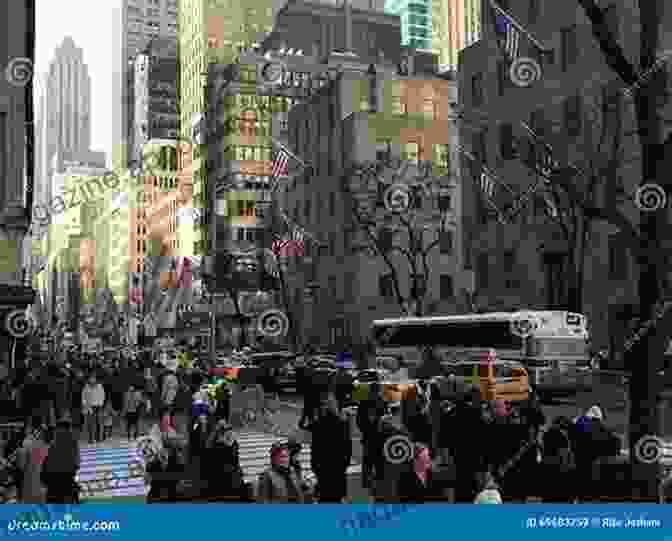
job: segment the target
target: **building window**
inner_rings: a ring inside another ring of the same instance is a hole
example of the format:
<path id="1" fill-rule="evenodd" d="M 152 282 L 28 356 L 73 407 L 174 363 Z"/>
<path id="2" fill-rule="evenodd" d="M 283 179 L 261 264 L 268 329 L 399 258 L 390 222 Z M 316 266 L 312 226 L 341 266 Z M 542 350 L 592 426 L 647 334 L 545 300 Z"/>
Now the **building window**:
<path id="1" fill-rule="evenodd" d="M 516 158 L 516 149 L 513 129 L 513 125 L 509 123 L 500 124 L 499 134 L 500 142 L 500 155 L 505 160 L 511 160 Z"/>
<path id="2" fill-rule="evenodd" d="M 477 256 L 477 262 L 476 260 L 477 267 L 476 271 L 477 289 L 481 290 L 488 288 L 489 276 L 489 257 L 487 253 L 482 253 Z"/>
<path id="3" fill-rule="evenodd" d="M 450 170 L 450 146 L 445 144 L 435 144 L 434 147 L 435 164 L 440 168 Z"/>
<path id="4" fill-rule="evenodd" d="M 441 300 L 446 300 L 454 298 L 454 287 L 453 278 L 451 275 L 443 274 L 440 277 L 440 296 Z"/>
<path id="5" fill-rule="evenodd" d="M 566 71 L 577 62 L 578 56 L 577 38 L 576 27 L 572 26 L 561 30 L 561 39 L 562 69 L 564 73 Z"/>
<path id="6" fill-rule="evenodd" d="M 403 116 L 406 112 L 406 108 L 403 102 L 402 91 L 401 85 L 399 81 L 391 81 L 391 92 L 392 110 L 392 114 L 396 116 Z"/>
<path id="7" fill-rule="evenodd" d="M 453 240 L 454 236 L 452 231 L 448 230 L 444 231 L 439 231 L 439 245 L 440 253 L 446 255 L 452 255 L 454 247 L 453 244 Z"/>
<path id="8" fill-rule="evenodd" d="M 605 24 L 615 40 L 618 41 L 620 32 L 619 31 L 619 16 L 617 6 L 613 4 L 603 9 L 603 15 L 605 20 Z"/>
<path id="9" fill-rule="evenodd" d="M 419 159 L 419 144 L 416 142 L 407 142 L 405 145 L 404 159 L 414 164 L 417 164 Z"/>
<path id="10" fill-rule="evenodd" d="M 570 137 L 576 137 L 580 135 L 582 128 L 582 106 L 581 97 L 577 95 L 564 100 L 563 104 L 564 112 L 564 122 L 566 135 Z"/>
<path id="11" fill-rule="evenodd" d="M 507 62 L 503 60 L 499 60 L 497 63 L 497 78 L 498 96 L 500 97 L 504 96 L 506 89 L 510 86 L 510 82 L 509 67 Z"/>
<path id="12" fill-rule="evenodd" d="M 480 165 L 487 165 L 487 128 L 485 128 L 474 134 L 473 147 L 473 152 L 476 158 Z"/>
<path id="13" fill-rule="evenodd" d="M 439 212 L 443 213 L 450 212 L 452 205 L 452 199 L 450 194 L 439 194 L 437 198 L 437 205 Z"/>
<path id="14" fill-rule="evenodd" d="M 528 9 L 528 21 L 531 23 L 535 23 L 538 19 L 540 15 L 540 0 L 529 0 Z"/>
<path id="15" fill-rule="evenodd" d="M 387 299 L 394 298 L 394 280 L 392 274 L 384 274 L 379 277 L 379 295 L 382 297 Z"/>
<path id="16" fill-rule="evenodd" d="M 306 223 L 310 222 L 311 212 L 311 200 L 307 198 L 304 202 L 304 218 L 306 222 Z"/>
<path id="17" fill-rule="evenodd" d="M 531 113 L 530 118 L 530 126 L 535 133 L 540 137 L 544 138 L 547 134 L 547 127 L 544 113 L 544 109 L 537 109 Z"/>
<path id="18" fill-rule="evenodd" d="M 433 98 L 429 97 L 424 99 L 423 102 L 422 115 L 427 119 L 432 120 L 436 120 L 435 113 L 435 103 Z"/>
<path id="19" fill-rule="evenodd" d="M 329 196 L 329 200 L 328 204 L 329 208 L 329 215 L 332 217 L 336 216 L 335 215 L 335 194 L 334 192 L 330 192 Z"/>
<path id="20" fill-rule="evenodd" d="M 376 148 L 376 161 L 382 162 L 386 162 L 390 159 L 391 151 L 391 141 L 387 139 L 383 140 L 377 141 Z"/>
<path id="21" fill-rule="evenodd" d="M 389 252 L 392 248 L 393 244 L 393 239 L 394 235 L 391 229 L 385 227 L 381 227 L 378 232 L 378 247 L 381 252 L 385 253 Z"/>
<path id="22" fill-rule="evenodd" d="M 608 271 L 610 280 L 628 280 L 628 264 L 627 249 L 622 240 L 619 236 L 614 235 L 609 238 L 608 244 L 609 254 L 609 267 Z"/>
<path id="23" fill-rule="evenodd" d="M 471 86 L 472 102 L 473 106 L 478 107 L 482 106 L 484 102 L 483 74 L 480 73 L 473 76 L 471 82 Z"/>
<path id="24" fill-rule="evenodd" d="M 503 260 L 504 272 L 509 273 L 514 272 L 516 259 L 515 251 L 505 251 L 503 256 Z"/>
<path id="25" fill-rule="evenodd" d="M 329 294 L 332 299 L 336 299 L 338 295 L 337 294 L 337 280 L 335 276 L 329 276 L 328 279 L 328 286 Z"/>

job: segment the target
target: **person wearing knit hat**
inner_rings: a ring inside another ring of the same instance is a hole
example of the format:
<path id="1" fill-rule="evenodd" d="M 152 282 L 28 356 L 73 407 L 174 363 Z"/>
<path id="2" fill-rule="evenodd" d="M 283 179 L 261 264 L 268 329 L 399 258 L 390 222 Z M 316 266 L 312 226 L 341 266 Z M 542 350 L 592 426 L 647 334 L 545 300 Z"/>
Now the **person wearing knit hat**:
<path id="1" fill-rule="evenodd" d="M 290 464 L 290 453 L 288 442 L 280 440 L 274 443 L 270 450 L 270 456 L 271 466 L 260 475 L 258 486 L 258 498 L 261 503 L 302 503 L 306 500 L 301 481 L 297 476 Z"/>
<path id="2" fill-rule="evenodd" d="M 596 405 L 595 405 L 590 408 L 589 408 L 585 414 L 585 417 L 593 419 L 597 419 L 601 421 L 605 419 L 604 418 L 602 411 L 600 407 Z"/>
<path id="3" fill-rule="evenodd" d="M 499 488 L 492 475 L 489 472 L 485 477 L 483 488 L 476 497 L 474 503 L 477 504 L 503 504 Z"/>

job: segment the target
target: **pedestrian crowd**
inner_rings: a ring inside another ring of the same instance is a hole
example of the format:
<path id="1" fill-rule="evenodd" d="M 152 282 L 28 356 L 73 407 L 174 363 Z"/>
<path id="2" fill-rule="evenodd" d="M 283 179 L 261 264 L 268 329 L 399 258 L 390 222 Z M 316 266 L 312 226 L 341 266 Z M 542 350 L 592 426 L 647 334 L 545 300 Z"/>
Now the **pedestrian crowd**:
<path id="1" fill-rule="evenodd" d="M 594 482 L 596 466 L 620 455 L 621 440 L 606 427 L 603 412 L 596 405 L 576 419 L 556 418 L 549 424 L 534 393 L 522 403 L 482 400 L 479 387 L 466 387 L 461 394 L 445 399 L 435 381 L 419 381 L 409 387 L 400 402 L 387 401 L 382 384 L 371 382 L 366 398 L 355 407 L 349 397 L 353 386 L 342 369 L 326 377 L 305 367 L 297 370 L 297 389 L 304 399 L 304 408 L 295 432 L 275 442 L 268 454 L 268 467 L 252 485 L 246 483 L 230 413 L 230 395 L 226 388 L 214 401 L 205 390 L 207 375 L 197 367 L 192 370 L 164 370 L 160 363 L 144 358 L 126 362 L 117 359 L 103 367 L 84 362 L 59 368 L 49 364 L 25 371 L 4 384 L 10 398 L 6 406 L 25 422 L 13 438 L 2 442 L 0 492 L 4 501 L 65 503 L 78 501 L 79 448 L 82 437 L 96 443 L 110 437 L 118 426 L 130 441 L 146 434 L 152 444 L 146 456 L 146 479 L 149 485 L 148 503 L 191 501 L 286 503 L 348 503 L 348 470 L 353 458 L 353 424 L 362 435 L 362 487 L 368 491 L 371 501 L 389 503 L 466 502 L 485 503 L 522 502 L 532 496 L 548 502 L 592 501 L 603 489 Z M 314 476 L 306 476 L 299 459 L 304 444 L 310 441 L 310 467 Z"/>

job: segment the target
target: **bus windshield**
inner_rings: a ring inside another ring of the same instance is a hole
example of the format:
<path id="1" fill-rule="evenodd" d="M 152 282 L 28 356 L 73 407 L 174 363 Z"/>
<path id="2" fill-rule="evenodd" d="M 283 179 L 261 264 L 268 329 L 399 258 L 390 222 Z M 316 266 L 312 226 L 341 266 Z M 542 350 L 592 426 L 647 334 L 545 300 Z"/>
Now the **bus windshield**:
<path id="1" fill-rule="evenodd" d="M 490 348 L 512 350 L 520 350 L 523 346 L 523 339 L 511 332 L 509 323 L 505 321 L 491 321 L 483 322 L 461 321 L 448 324 L 431 324 L 421 321 L 417 323 L 389 324 L 376 324 L 373 329 L 373 339 L 379 348 L 390 348 L 420 346 L 437 346 L 467 348 Z"/>

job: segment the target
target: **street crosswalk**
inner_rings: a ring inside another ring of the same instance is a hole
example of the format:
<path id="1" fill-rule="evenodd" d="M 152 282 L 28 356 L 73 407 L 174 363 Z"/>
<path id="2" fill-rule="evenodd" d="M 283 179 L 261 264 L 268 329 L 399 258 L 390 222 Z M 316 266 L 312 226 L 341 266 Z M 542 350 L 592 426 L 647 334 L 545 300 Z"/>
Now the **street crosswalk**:
<path id="1" fill-rule="evenodd" d="M 144 475 L 144 469 L 140 458 L 137 453 L 134 442 L 124 439 L 116 438 L 103 443 L 82 445 L 80 449 L 80 469 L 77 477 L 77 481 L 81 487 L 80 500 L 90 499 L 123 497 L 144 497 L 148 489 L 145 484 Z"/>
<path id="2" fill-rule="evenodd" d="M 135 444 L 125 439 L 117 438 L 104 443 L 82 446 L 80 452 L 81 464 L 77 480 L 82 488 L 80 498 L 84 500 L 89 499 L 105 499 L 119 497 L 144 497 L 149 489 L 145 482 L 143 466 L 135 448 Z M 241 467 L 247 482 L 255 484 L 259 476 L 270 464 L 270 448 L 278 438 L 274 435 L 260 432 L 242 431 L 237 434 Z M 310 468 L 310 444 L 304 444 L 299 458 L 306 479 L 313 479 L 314 476 Z M 350 467 L 348 474 L 360 473 L 361 468 L 358 464 Z"/>

